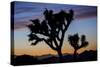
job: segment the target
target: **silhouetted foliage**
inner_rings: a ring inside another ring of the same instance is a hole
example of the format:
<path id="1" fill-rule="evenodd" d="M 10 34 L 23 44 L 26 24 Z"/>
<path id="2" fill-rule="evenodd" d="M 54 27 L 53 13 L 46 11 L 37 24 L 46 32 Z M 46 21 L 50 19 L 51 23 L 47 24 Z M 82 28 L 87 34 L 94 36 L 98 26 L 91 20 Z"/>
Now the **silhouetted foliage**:
<path id="1" fill-rule="evenodd" d="M 85 47 L 89 44 L 88 43 L 86 40 L 86 36 L 84 35 L 80 36 L 82 37 L 80 39 L 78 34 L 73 34 L 75 35 L 70 35 L 68 36 L 68 40 L 71 46 L 75 49 L 74 54 L 75 57 L 73 58 L 75 58 L 77 54 L 77 50 L 81 48 Z M 80 45 L 79 43 L 79 39 L 81 43 Z"/>
<path id="2" fill-rule="evenodd" d="M 41 23 L 39 20 L 40 19 L 29 20 L 32 21 L 32 24 L 29 24 L 28 27 L 30 30 L 30 34 L 28 35 L 29 39 L 29 41 L 32 41 L 33 42 L 32 45 L 35 45 L 41 41 L 43 41 L 52 49 L 58 52 L 59 57 L 60 61 L 62 58 L 62 54 L 61 49 L 62 47 L 65 34 L 65 33 L 67 30 L 69 26 L 73 19 L 74 13 L 74 11 L 73 10 L 69 10 L 69 12 L 64 12 L 66 11 L 62 10 L 58 13 L 54 13 L 53 10 L 51 10 L 45 9 L 44 13 L 43 11 L 44 19 Z M 46 36 L 46 38 L 44 37 L 40 37 L 36 34 L 39 34 L 45 36 Z"/>

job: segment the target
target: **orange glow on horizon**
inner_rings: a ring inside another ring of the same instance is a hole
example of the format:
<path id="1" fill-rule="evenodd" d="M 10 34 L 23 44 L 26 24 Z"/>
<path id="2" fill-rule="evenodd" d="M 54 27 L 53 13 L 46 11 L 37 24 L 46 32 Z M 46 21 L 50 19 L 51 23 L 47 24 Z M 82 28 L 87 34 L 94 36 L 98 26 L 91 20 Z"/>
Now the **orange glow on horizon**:
<path id="1" fill-rule="evenodd" d="M 38 49 L 34 49 L 34 45 L 33 47 L 32 45 L 33 48 L 27 49 L 22 49 L 18 48 L 14 49 L 15 51 L 15 55 L 22 55 L 26 54 L 27 55 L 38 56 L 50 54 L 57 55 L 57 51 L 55 51 L 50 48 L 46 47 Z M 67 46 L 67 49 L 65 44 L 62 48 L 62 54 L 73 54 L 74 50 L 73 47 L 68 48 Z M 80 53 L 84 52 L 85 50 L 96 50 L 97 45 L 96 47 L 96 45 L 92 46 L 88 46 L 89 47 L 79 49 L 77 52 Z M 91 49 L 89 48 L 91 47 Z"/>

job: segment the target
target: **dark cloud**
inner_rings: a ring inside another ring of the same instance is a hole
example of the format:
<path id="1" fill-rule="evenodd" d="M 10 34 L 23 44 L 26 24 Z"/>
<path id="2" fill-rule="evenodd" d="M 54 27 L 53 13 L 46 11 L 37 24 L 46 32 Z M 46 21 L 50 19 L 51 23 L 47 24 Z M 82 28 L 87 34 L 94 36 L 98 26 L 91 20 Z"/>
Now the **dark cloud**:
<path id="1" fill-rule="evenodd" d="M 80 14 L 75 15 L 75 18 L 78 19 L 82 19 L 86 18 L 97 17 L 97 11 L 87 11 L 89 12 L 85 12 Z"/>
<path id="2" fill-rule="evenodd" d="M 24 21 L 18 21 L 20 22 L 15 22 L 14 25 L 14 30 L 15 30 L 27 27 L 27 25 L 31 23 L 32 22 Z"/>

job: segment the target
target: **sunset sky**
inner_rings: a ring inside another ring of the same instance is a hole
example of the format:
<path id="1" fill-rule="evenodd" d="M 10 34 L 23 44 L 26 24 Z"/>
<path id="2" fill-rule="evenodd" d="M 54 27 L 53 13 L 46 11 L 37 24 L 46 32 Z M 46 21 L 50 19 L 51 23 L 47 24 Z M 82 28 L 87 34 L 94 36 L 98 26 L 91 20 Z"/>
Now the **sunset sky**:
<path id="1" fill-rule="evenodd" d="M 73 5 L 59 4 L 61 5 L 57 4 L 53 4 L 39 3 L 23 2 L 15 2 L 15 7 L 14 24 L 14 52 L 15 50 L 14 54 L 17 55 L 21 55 L 26 54 L 36 56 L 38 56 L 46 54 L 57 54 L 57 52 L 53 50 L 46 44 L 44 43 L 46 42 L 41 42 L 39 43 L 35 46 L 30 46 L 31 42 L 28 41 L 28 36 L 27 36 L 30 32 L 28 28 L 25 26 L 31 23 L 29 20 L 31 19 L 35 19 L 37 18 L 41 20 L 45 17 L 43 17 L 43 12 L 45 9 L 46 8 L 50 10 L 52 9 L 54 12 L 55 13 L 59 12 L 62 9 L 66 11 L 71 10 L 69 9 L 73 9 L 75 13 L 74 18 L 74 19 L 70 25 L 67 31 L 66 32 L 66 33 L 62 49 L 62 53 L 73 53 L 74 49 L 73 48 L 68 42 L 68 35 L 72 35 L 76 33 L 77 33 L 81 36 L 83 34 L 85 34 L 88 42 L 89 42 L 89 45 L 85 48 L 81 48 L 83 49 L 78 50 L 78 53 L 80 53 L 84 51 L 85 50 L 96 50 L 97 48 L 97 7 L 95 6 L 87 6 Z"/>

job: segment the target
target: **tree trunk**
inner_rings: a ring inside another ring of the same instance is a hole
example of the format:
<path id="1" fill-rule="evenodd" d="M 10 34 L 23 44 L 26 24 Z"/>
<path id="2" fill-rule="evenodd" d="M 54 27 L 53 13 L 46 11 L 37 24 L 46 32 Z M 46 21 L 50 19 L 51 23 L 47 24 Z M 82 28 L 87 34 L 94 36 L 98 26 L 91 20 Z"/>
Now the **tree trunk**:
<path id="1" fill-rule="evenodd" d="M 74 61 L 76 61 L 77 57 L 77 49 L 75 49 L 74 54 Z"/>
<path id="2" fill-rule="evenodd" d="M 63 58 L 63 56 L 60 48 L 59 50 L 57 50 L 59 58 L 59 62 L 62 62 Z"/>

